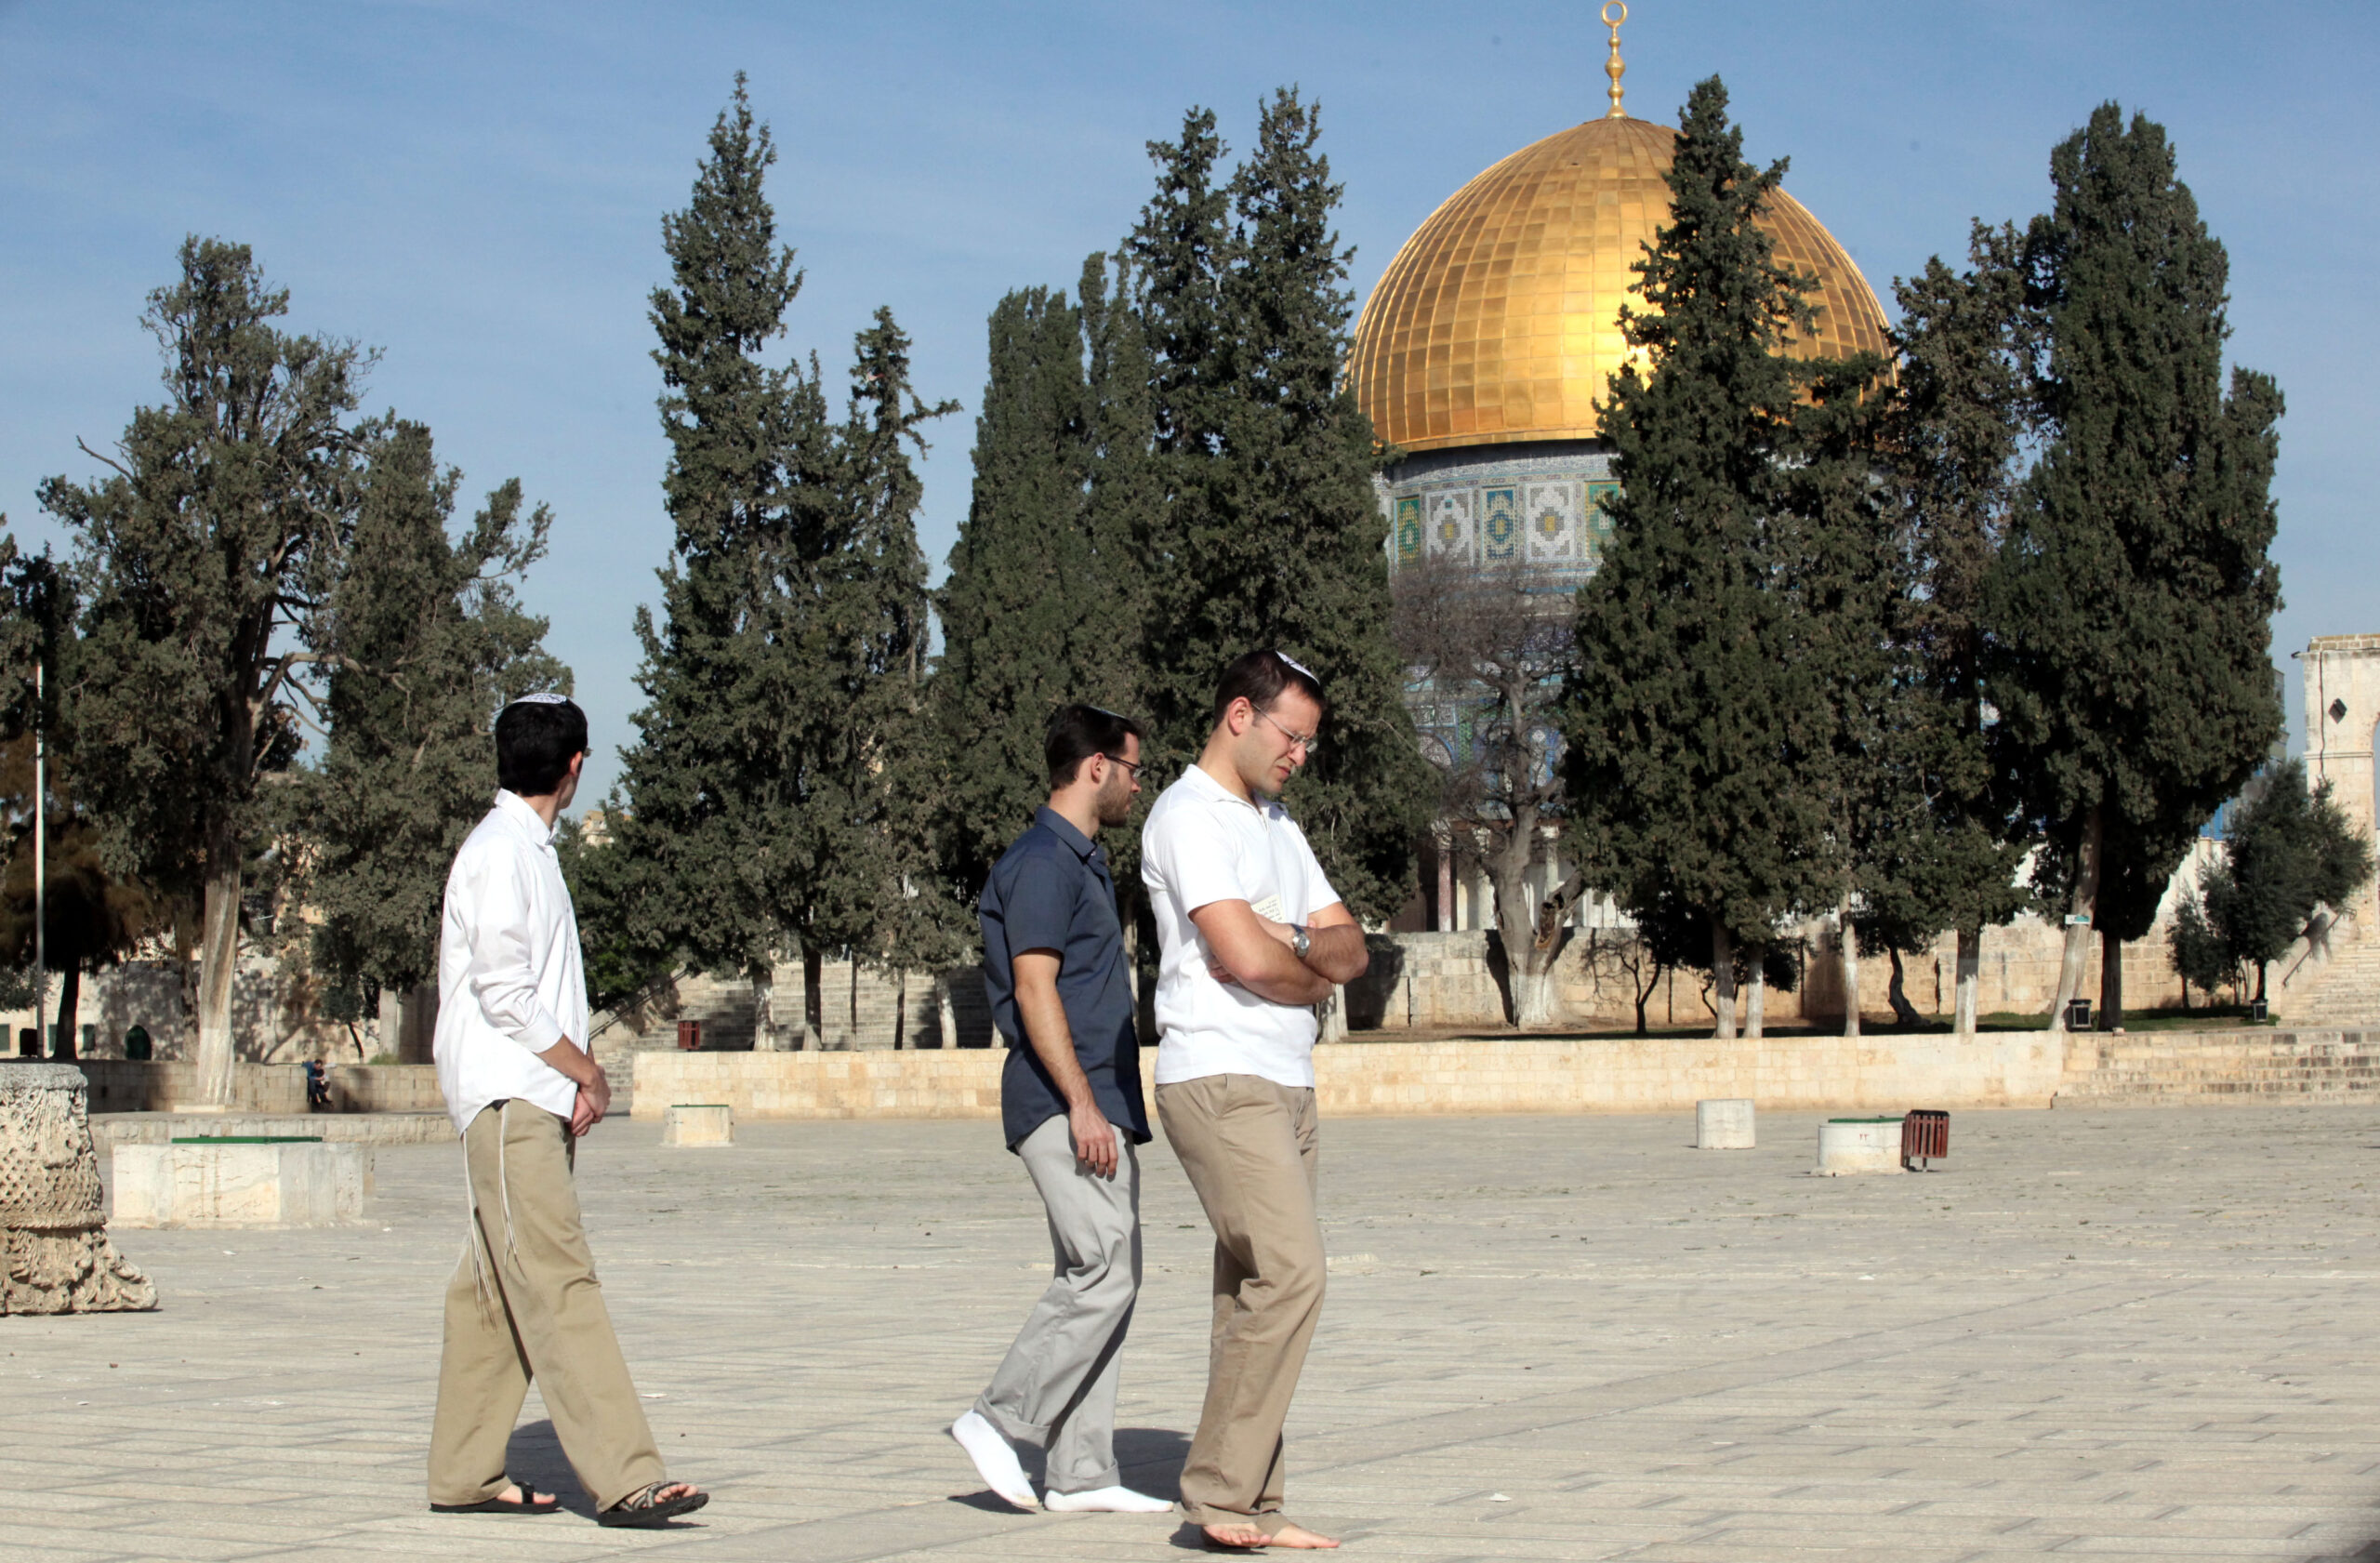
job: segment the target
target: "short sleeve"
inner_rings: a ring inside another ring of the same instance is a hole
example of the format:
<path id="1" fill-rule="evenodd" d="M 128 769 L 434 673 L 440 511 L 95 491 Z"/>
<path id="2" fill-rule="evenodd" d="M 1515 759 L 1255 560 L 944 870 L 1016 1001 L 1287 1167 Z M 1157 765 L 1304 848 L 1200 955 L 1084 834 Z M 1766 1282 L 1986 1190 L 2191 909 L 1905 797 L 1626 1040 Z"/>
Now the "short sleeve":
<path id="1" fill-rule="evenodd" d="M 1016 862 L 1002 893 L 1000 913 L 1012 958 L 1015 952 L 1043 948 L 1064 951 L 1073 920 L 1074 884 L 1051 854 L 1035 852 Z"/>
<path id="2" fill-rule="evenodd" d="M 1251 899 L 1240 875 L 1238 854 L 1206 810 L 1175 809 L 1144 836 L 1144 877 L 1153 890 L 1161 888 L 1170 892 L 1184 916 L 1217 901 Z"/>

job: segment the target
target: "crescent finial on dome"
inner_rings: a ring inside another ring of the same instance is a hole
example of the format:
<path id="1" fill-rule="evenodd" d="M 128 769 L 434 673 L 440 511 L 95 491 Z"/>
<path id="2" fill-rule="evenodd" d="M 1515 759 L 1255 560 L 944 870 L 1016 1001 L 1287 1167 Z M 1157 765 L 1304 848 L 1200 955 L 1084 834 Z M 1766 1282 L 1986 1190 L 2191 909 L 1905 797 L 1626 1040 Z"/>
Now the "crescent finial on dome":
<path id="1" fill-rule="evenodd" d="M 1628 9 L 1624 0 L 1606 0 L 1600 10 L 1600 18 L 1609 30 L 1610 53 L 1604 70 L 1610 81 L 1608 95 L 1611 106 L 1606 117 L 1616 119 L 1629 118 L 1622 106 L 1623 90 L 1620 80 L 1626 71 L 1620 50 L 1620 26 L 1627 20 Z"/>

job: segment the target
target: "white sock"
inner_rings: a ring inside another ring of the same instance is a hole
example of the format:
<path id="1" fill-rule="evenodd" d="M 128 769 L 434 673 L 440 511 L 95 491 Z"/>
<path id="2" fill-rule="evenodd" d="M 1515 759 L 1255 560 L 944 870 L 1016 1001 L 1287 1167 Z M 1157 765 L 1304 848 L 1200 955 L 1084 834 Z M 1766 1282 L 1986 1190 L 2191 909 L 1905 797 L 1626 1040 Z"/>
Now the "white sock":
<path id="1" fill-rule="evenodd" d="M 1033 1510 L 1041 1506 L 1007 1437 L 972 1408 L 951 1425 L 949 1432 L 968 1455 L 981 1477 L 997 1496 L 1021 1509 Z"/>
<path id="2" fill-rule="evenodd" d="M 1117 1485 L 1081 1492 L 1067 1493 L 1052 1490 L 1046 1494 L 1042 1506 L 1053 1512 L 1101 1512 L 1151 1514 L 1170 1512 L 1174 1506 L 1171 1503 Z"/>

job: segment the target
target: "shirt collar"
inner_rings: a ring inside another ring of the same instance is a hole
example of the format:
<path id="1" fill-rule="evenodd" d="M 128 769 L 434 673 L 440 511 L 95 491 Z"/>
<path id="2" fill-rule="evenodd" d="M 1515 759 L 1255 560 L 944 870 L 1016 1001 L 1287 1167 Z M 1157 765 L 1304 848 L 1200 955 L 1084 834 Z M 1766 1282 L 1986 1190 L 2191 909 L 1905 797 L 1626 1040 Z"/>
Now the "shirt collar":
<path id="1" fill-rule="evenodd" d="M 1262 815 L 1264 810 L 1251 799 L 1243 797 L 1223 785 L 1195 762 L 1183 774 L 1193 787 L 1213 800 L 1228 802 L 1250 808 Z"/>
<path id="2" fill-rule="evenodd" d="M 1097 845 L 1070 821 L 1054 810 L 1045 805 L 1037 810 L 1036 821 L 1052 832 L 1080 858 L 1089 859 L 1101 855 Z"/>
<path id="3" fill-rule="evenodd" d="M 495 808 L 529 831 L 539 845 L 550 845 L 558 828 L 558 824 L 549 827 L 539 814 L 522 798 L 508 789 L 499 789 L 496 797 Z"/>

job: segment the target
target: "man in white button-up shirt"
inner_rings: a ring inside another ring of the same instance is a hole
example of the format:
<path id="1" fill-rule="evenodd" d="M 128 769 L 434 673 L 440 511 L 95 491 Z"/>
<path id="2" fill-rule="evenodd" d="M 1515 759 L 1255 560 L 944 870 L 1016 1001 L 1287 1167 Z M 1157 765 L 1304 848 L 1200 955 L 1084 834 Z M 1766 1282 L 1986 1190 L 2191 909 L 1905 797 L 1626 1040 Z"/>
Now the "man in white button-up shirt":
<path id="1" fill-rule="evenodd" d="M 1143 870 L 1160 937 L 1156 1099 L 1166 1133 L 1215 1231 L 1210 1383 L 1179 1485 L 1183 1510 L 1213 1543 L 1233 1547 L 1329 1548 L 1339 1543 L 1285 1518 L 1282 1428 L 1323 1300 L 1325 1261 L 1316 1205 L 1318 1137 L 1311 1053 L 1317 1029 L 1312 1006 L 1368 968 L 1363 934 L 1276 796 L 1315 750 L 1325 710 L 1321 687 L 1310 670 L 1269 649 L 1241 656 L 1222 675 L 1211 731 L 1198 762 L 1159 797 L 1143 830 Z"/>
<path id="2" fill-rule="evenodd" d="M 447 1290 L 439 1389 L 428 1469 L 431 1509 L 441 1513 L 552 1514 L 559 1504 L 506 1476 L 504 1455 L 529 1384 L 536 1381 L 563 1450 L 605 1526 L 657 1526 L 708 1501 L 697 1488 L 668 1480 L 602 1299 L 572 1183 L 574 1142 L 603 1118 L 610 1102 L 609 1080 L 586 1050 L 588 1007 L 575 914 L 551 841 L 558 815 L 573 798 L 588 743 L 584 712 L 560 695 L 531 695 L 506 708 L 496 725 L 500 793 L 457 854 L 444 893 L 439 974 L 441 1009 L 433 1045 L 442 1089 L 463 1144 L 472 1217 L 468 1252 Z"/>

